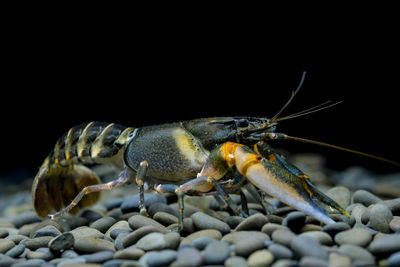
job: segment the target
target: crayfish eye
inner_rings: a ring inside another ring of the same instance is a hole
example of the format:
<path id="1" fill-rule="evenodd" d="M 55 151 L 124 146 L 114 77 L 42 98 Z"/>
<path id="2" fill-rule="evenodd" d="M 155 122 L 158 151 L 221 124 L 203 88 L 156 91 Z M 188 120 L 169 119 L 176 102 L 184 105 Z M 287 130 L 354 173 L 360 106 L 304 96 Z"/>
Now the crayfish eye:
<path id="1" fill-rule="evenodd" d="M 249 121 L 246 119 L 239 119 L 236 123 L 237 127 L 240 128 L 247 128 L 249 125 Z"/>

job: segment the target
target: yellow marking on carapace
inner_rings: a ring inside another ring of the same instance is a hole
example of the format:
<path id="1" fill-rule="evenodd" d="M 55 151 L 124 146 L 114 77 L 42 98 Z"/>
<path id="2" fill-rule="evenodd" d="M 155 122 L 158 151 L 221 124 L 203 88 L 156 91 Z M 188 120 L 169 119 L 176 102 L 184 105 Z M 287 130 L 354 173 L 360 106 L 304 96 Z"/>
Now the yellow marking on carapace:
<path id="1" fill-rule="evenodd" d="M 71 157 L 70 155 L 70 151 L 72 146 L 72 136 L 73 128 L 71 128 L 68 132 L 67 136 L 65 140 L 65 157 L 66 161 L 69 161 Z"/>
<path id="2" fill-rule="evenodd" d="M 176 144 L 180 152 L 190 163 L 192 167 L 200 168 L 204 165 L 207 159 L 207 152 L 202 148 L 200 144 L 197 144 L 195 140 L 184 130 L 179 128 L 172 132 Z"/>
<path id="3" fill-rule="evenodd" d="M 109 133 L 112 129 L 112 127 L 116 124 L 112 123 L 108 125 L 107 125 L 97 137 L 91 146 L 91 155 L 92 159 L 93 159 L 97 158 L 99 154 L 102 150 L 104 146 L 103 143 L 105 138 Z"/>
<path id="4" fill-rule="evenodd" d="M 77 145 L 77 156 L 82 159 L 84 150 L 85 150 L 86 146 L 86 137 L 90 129 L 94 123 L 95 122 L 90 122 L 84 129 L 82 132 L 82 133 L 79 138 L 76 147 Z"/>

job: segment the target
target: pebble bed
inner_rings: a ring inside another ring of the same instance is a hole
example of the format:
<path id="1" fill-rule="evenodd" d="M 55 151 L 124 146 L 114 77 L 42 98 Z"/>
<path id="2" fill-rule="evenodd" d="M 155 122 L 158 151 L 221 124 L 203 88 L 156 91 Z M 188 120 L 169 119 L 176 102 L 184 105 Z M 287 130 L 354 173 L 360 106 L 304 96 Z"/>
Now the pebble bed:
<path id="1" fill-rule="evenodd" d="M 247 219 L 222 209 L 213 197 L 185 197 L 184 230 L 180 233 L 170 231 L 178 225 L 176 197 L 145 193 L 145 203 L 148 208 L 149 217 L 140 215 L 138 211 L 139 202 L 138 195 L 122 195 L 104 200 L 93 207 L 82 211 L 76 216 L 65 216 L 55 221 L 39 218 L 28 204 L 21 204 L 19 208 L 13 208 L 13 214 L 4 212 L 0 219 L 0 266 L 181 266 L 270 266 L 274 267 L 295 266 L 329 266 L 336 267 L 359 266 L 400 266 L 400 196 L 395 189 L 389 188 L 384 197 L 377 195 L 374 190 L 352 189 L 342 180 L 342 185 L 330 186 L 326 184 L 323 191 L 343 206 L 351 215 L 350 219 L 338 214 L 330 214 L 336 223 L 325 225 L 306 215 L 273 199 L 268 199 L 274 207 L 273 214 L 265 214 L 260 204 L 249 201 L 250 215 Z M 241 200 L 237 195 L 232 195 L 233 200 L 239 204 Z"/>

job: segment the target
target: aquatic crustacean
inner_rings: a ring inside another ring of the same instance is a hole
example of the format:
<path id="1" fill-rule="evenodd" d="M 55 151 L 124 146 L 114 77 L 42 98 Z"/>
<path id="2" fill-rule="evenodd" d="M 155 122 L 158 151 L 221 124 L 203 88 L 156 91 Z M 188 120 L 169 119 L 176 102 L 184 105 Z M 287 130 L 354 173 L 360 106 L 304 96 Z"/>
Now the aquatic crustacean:
<path id="1" fill-rule="evenodd" d="M 95 203 L 99 196 L 99 191 L 111 189 L 135 181 L 139 187 L 141 213 L 146 214 L 144 203 L 144 189 L 146 182 L 149 188 L 160 193 L 171 192 L 178 195 L 179 215 L 179 228 L 183 227 L 183 194 L 199 195 L 211 193 L 224 200 L 233 211 L 239 214 L 245 214 L 230 200 L 229 193 L 238 193 L 245 185 L 254 194 L 258 194 L 253 185 L 283 202 L 327 224 L 335 222 L 321 209 L 321 203 L 349 217 L 348 213 L 333 200 L 318 190 L 311 182 L 309 177 L 275 151 L 266 143 L 270 140 L 281 139 L 291 139 L 328 145 L 275 132 L 277 121 L 304 115 L 330 106 L 322 105 L 288 116 L 279 118 L 282 111 L 291 101 L 300 87 L 293 92 L 292 96 L 285 106 L 272 118 L 226 117 L 204 118 L 182 122 L 136 128 L 125 127 L 120 125 L 97 122 L 82 124 L 72 128 L 57 141 L 54 148 L 41 167 L 34 181 L 32 189 L 33 205 L 38 215 L 43 217 L 54 211 L 59 211 L 49 217 L 55 218 L 67 212 L 76 213 L 79 209 Z M 113 164 L 122 171 L 117 179 L 101 185 L 99 178 L 87 167 L 85 163 Z M 349 150 L 337 146 L 327 145 L 344 150 Z"/>

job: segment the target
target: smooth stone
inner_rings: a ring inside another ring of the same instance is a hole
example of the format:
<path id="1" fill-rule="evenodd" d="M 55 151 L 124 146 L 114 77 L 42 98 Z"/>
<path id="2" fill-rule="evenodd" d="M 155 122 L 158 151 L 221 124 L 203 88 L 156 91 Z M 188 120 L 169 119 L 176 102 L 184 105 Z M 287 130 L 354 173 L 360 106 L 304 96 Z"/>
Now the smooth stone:
<path id="1" fill-rule="evenodd" d="M 230 253 L 230 246 L 228 243 L 221 241 L 215 241 L 214 239 L 214 241 L 210 243 L 205 247 L 203 257 L 203 264 L 214 265 L 223 264 L 225 260 L 229 257 Z"/>
<path id="2" fill-rule="evenodd" d="M 15 246 L 15 243 L 12 241 L 5 239 L 0 239 L 0 253 L 5 253 L 9 250 Z"/>
<path id="3" fill-rule="evenodd" d="M 136 242 L 136 247 L 145 251 L 158 250 L 164 249 L 166 247 L 166 243 L 163 233 L 154 232 L 146 235 L 139 239 L 137 243 Z"/>
<path id="4" fill-rule="evenodd" d="M 390 210 L 387 206 L 380 204 L 375 204 L 371 209 L 369 215 L 370 213 L 369 219 L 369 223 L 372 229 L 384 233 L 388 233 L 390 232 L 390 228 L 389 224 L 393 218 L 393 216 Z"/>
<path id="5" fill-rule="evenodd" d="M 114 253 L 113 251 L 100 251 L 98 252 L 86 255 L 84 255 L 84 256 L 86 263 L 102 263 L 109 260 L 113 259 Z"/>
<path id="6" fill-rule="evenodd" d="M 342 186 L 337 186 L 330 189 L 326 192 L 327 197 L 328 196 L 338 203 L 341 207 L 345 209 L 350 203 L 351 199 L 351 194 L 350 190 L 346 187 Z"/>
<path id="7" fill-rule="evenodd" d="M 193 221 L 194 226 L 198 229 L 200 230 L 209 229 L 214 229 L 219 231 L 223 234 L 228 234 L 231 230 L 229 226 L 229 225 L 222 221 L 213 217 L 202 212 L 195 212 L 191 217 Z"/>
<path id="8" fill-rule="evenodd" d="M 388 234 L 384 236 L 379 238 L 372 241 L 368 247 L 368 250 L 375 254 L 386 254 L 395 252 L 400 251 L 400 234 Z"/>
<path id="9" fill-rule="evenodd" d="M 22 262 L 18 262 L 12 265 L 12 267 L 36 267 L 45 266 L 43 265 L 47 262 L 45 260 L 41 259 L 29 259 L 27 260 Z"/>
<path id="10" fill-rule="evenodd" d="M 299 262 L 295 260 L 287 259 L 280 259 L 271 265 L 271 267 L 295 267 L 299 266 Z M 325 265 L 324 267 L 326 267 Z"/>
<path id="11" fill-rule="evenodd" d="M 248 266 L 247 261 L 245 258 L 238 256 L 232 256 L 227 259 L 224 264 L 225 267 L 246 267 Z"/>
<path id="12" fill-rule="evenodd" d="M 75 251 L 71 249 L 72 250 L 66 250 L 61 253 L 61 258 L 74 258 L 79 256 Z"/>
<path id="13" fill-rule="evenodd" d="M 264 249 L 265 250 L 258 250 L 252 253 L 248 258 L 247 264 L 248 262 L 249 267 L 256 267 L 263 266 L 267 266 L 273 262 L 274 258 L 273 254 L 269 251 Z"/>
<path id="14" fill-rule="evenodd" d="M 161 232 L 159 229 L 151 225 L 147 226 L 144 226 L 137 229 L 131 233 L 128 234 L 123 240 L 123 246 L 126 248 L 136 243 L 139 239 L 148 234 L 154 232 Z"/>
<path id="15" fill-rule="evenodd" d="M 18 244 L 24 240 L 28 239 L 28 237 L 24 235 L 16 234 L 12 234 L 8 236 L 4 239 L 12 241 L 16 244 Z"/>
<path id="16" fill-rule="evenodd" d="M 88 236 L 90 237 L 82 237 L 75 238 L 74 247 L 75 250 L 85 253 L 92 253 L 101 251 L 106 250 L 115 251 L 115 248 L 113 243 L 104 239 Z"/>
<path id="17" fill-rule="evenodd" d="M 361 247 L 355 245 L 349 244 L 343 244 L 345 245 L 341 245 L 338 251 L 341 254 L 351 258 L 353 261 L 356 260 L 360 260 L 368 262 L 370 264 L 374 264 L 375 262 L 374 256 L 367 250 Z"/>
<path id="18" fill-rule="evenodd" d="M 335 242 L 340 245 L 346 244 L 350 244 L 355 245 L 362 247 L 366 247 L 371 241 L 372 240 L 372 236 L 368 230 L 361 228 L 354 228 L 338 233 L 334 238 Z"/>
<path id="19" fill-rule="evenodd" d="M 265 233 L 270 236 L 271 236 L 274 231 L 278 229 L 287 230 L 291 231 L 290 230 L 287 226 L 279 225 L 281 224 L 271 223 L 267 223 L 262 227 L 261 232 Z"/>
<path id="20" fill-rule="evenodd" d="M 119 198 L 115 198 L 111 200 L 106 203 L 105 202 L 105 206 L 107 210 L 111 210 L 115 208 L 119 208 L 123 202 L 124 200 L 125 199 L 121 197 Z"/>
<path id="21" fill-rule="evenodd" d="M 385 200 L 378 203 L 381 204 L 386 205 L 391 211 L 394 216 L 400 216 L 400 198 L 396 198 L 396 199 Z"/>
<path id="22" fill-rule="evenodd" d="M 239 216 L 227 216 L 229 217 L 225 218 L 224 222 L 228 224 L 232 229 L 236 228 L 241 222 L 245 220 L 243 217 Z"/>
<path id="23" fill-rule="evenodd" d="M 192 245 L 198 249 L 198 250 L 202 250 L 210 243 L 216 240 L 209 237 L 200 237 L 193 240 Z"/>
<path id="24" fill-rule="evenodd" d="M 111 238 L 111 232 L 116 229 L 120 229 L 131 230 L 129 223 L 125 220 L 122 220 L 115 222 L 112 226 L 108 228 L 104 235 L 108 238 L 112 239 Z"/>
<path id="25" fill-rule="evenodd" d="M 193 214 L 197 212 L 202 211 L 197 207 L 187 203 L 185 203 L 184 206 L 184 217 L 189 217 Z M 178 203 L 173 203 L 169 205 L 174 211 L 177 215 L 178 213 Z"/>
<path id="26" fill-rule="evenodd" d="M 323 231 L 327 233 L 332 237 L 334 237 L 337 233 L 351 229 L 349 225 L 350 224 L 348 224 L 344 222 L 337 222 L 335 223 L 326 225 L 322 228 L 322 232 Z"/>
<path id="27" fill-rule="evenodd" d="M 212 229 L 208 229 L 204 230 L 201 230 L 193 233 L 184 238 L 180 243 L 180 245 L 189 244 L 193 242 L 193 240 L 194 240 L 200 237 L 209 237 L 216 240 L 220 240 L 222 237 L 222 235 L 220 231 Z"/>
<path id="28" fill-rule="evenodd" d="M 73 245 L 75 240 L 73 234 L 72 234 L 69 232 L 65 232 L 51 239 L 48 244 L 48 247 L 53 250 L 58 251 L 62 251 L 71 248 Z"/>
<path id="29" fill-rule="evenodd" d="M 148 257 L 147 262 L 148 266 L 151 267 L 163 266 L 167 266 L 177 258 L 177 251 L 169 249 L 165 249 L 167 250 L 157 251 L 155 251 L 149 252 L 153 254 L 152 255 Z"/>
<path id="30" fill-rule="evenodd" d="M 166 244 L 165 248 L 168 249 L 174 249 L 178 248 L 179 244 L 180 244 L 181 238 L 180 234 L 176 232 L 169 232 L 165 234 L 164 237 Z"/>
<path id="31" fill-rule="evenodd" d="M 139 208 L 139 194 L 137 194 L 127 198 L 122 202 L 120 207 L 123 213 L 127 213 L 133 211 L 137 211 Z M 148 207 L 155 203 L 159 202 L 164 203 L 166 204 L 167 202 L 166 198 L 162 195 L 158 194 L 146 193 L 144 195 L 144 203 L 145 207 Z"/>
<path id="32" fill-rule="evenodd" d="M 394 216 L 394 217 L 389 224 L 390 229 L 394 232 L 398 231 L 400 228 L 400 217 L 398 216 Z"/>
<path id="33" fill-rule="evenodd" d="M 257 213 L 243 220 L 235 229 L 235 231 L 252 230 L 260 230 L 267 222 L 268 224 L 268 219 L 262 214 L 261 213 Z"/>
<path id="34" fill-rule="evenodd" d="M 150 218 L 146 217 L 142 215 L 133 215 L 135 216 L 131 216 L 128 220 L 129 226 L 134 230 L 135 230 L 141 227 L 151 225 L 158 229 L 159 229 L 160 232 L 164 233 L 168 232 L 167 231 L 166 227 L 154 220 Z"/>
<path id="35" fill-rule="evenodd" d="M 20 228 L 20 235 L 21 233 L 23 228 L 25 228 L 25 226 L 29 226 L 27 227 L 34 225 L 34 226 L 31 230 L 27 236 L 28 236 L 31 238 L 33 238 L 35 233 L 36 232 L 44 228 L 47 229 L 49 229 L 50 235 L 57 232 L 54 228 L 46 228 L 47 226 L 51 226 L 55 227 L 58 231 L 58 234 L 57 235 L 61 233 L 59 232 L 64 232 L 65 229 L 64 228 L 59 222 L 51 220 L 47 219 L 49 220 L 45 220 L 39 223 L 34 223 L 29 225 L 25 225 Z M 67 226 L 64 226 L 68 229 L 69 228 L 68 224 Z M 37 238 L 39 236 L 38 234 Z"/>
<path id="36" fill-rule="evenodd" d="M 272 240 L 276 242 L 285 246 L 290 247 L 290 245 L 294 237 L 296 236 L 292 231 L 284 229 L 276 229 L 272 234 Z"/>
<path id="37" fill-rule="evenodd" d="M 114 230 L 110 231 L 110 236 L 112 239 L 116 239 L 120 234 L 129 234 L 133 232 L 131 229 L 112 229 Z"/>
<path id="38" fill-rule="evenodd" d="M 200 252 L 196 248 L 192 247 L 185 247 L 183 248 L 178 250 L 177 258 L 176 261 L 170 266 L 200 266 L 202 263 L 202 256 Z"/>
<path id="39" fill-rule="evenodd" d="M 6 250 L 8 251 L 4 254 L 10 257 L 14 257 L 15 258 L 17 257 L 23 253 L 25 249 L 25 245 L 21 244 L 19 244 L 15 246 L 8 250 Z M 0 252 L 3 253 L 5 252 Z"/>
<path id="40" fill-rule="evenodd" d="M 96 238 L 103 238 L 104 236 L 104 234 L 99 231 L 99 230 L 85 226 L 81 226 L 79 227 L 74 229 L 69 232 L 74 236 L 75 239 L 81 238 L 80 239 L 87 237 Z"/>
<path id="41" fill-rule="evenodd" d="M 362 223 L 362 217 L 365 212 L 367 212 L 367 207 L 363 206 L 363 205 L 358 203 L 358 204 L 355 205 L 351 211 L 351 216 L 355 218 L 356 223 Z"/>
<path id="42" fill-rule="evenodd" d="M 154 220 L 164 225 L 165 226 L 172 225 L 170 224 L 178 223 L 178 218 L 175 216 L 166 212 L 160 211 L 156 213 L 155 213 L 153 217 Z"/>
<path id="43" fill-rule="evenodd" d="M 153 204 L 148 208 L 148 212 L 151 217 L 153 217 L 156 213 L 160 211 L 168 213 L 177 217 L 179 216 L 179 213 L 172 208 L 166 204 L 161 202 L 157 202 Z"/>
<path id="44" fill-rule="evenodd" d="M 268 250 L 274 255 L 274 259 L 289 259 L 293 258 L 293 252 L 285 246 L 278 244 L 272 244 L 268 246 Z"/>
<path id="45" fill-rule="evenodd" d="M 44 237 L 39 237 L 32 239 L 27 239 L 24 243 L 24 245 L 28 248 L 32 250 L 35 250 L 42 247 L 48 247 L 48 245 L 49 241 L 54 237 L 48 236 L 42 236 Z"/>
<path id="46" fill-rule="evenodd" d="M 328 266 L 328 261 L 323 259 L 310 256 L 306 256 L 301 258 L 299 263 L 299 267 L 324 267 Z"/>
<path id="47" fill-rule="evenodd" d="M 324 245 L 329 246 L 333 244 L 333 242 L 332 237 L 328 234 L 324 232 L 320 231 L 309 231 L 301 234 L 302 235 L 308 236 L 316 240 L 322 245 Z"/>
<path id="48" fill-rule="evenodd" d="M 237 232 L 233 232 L 228 234 L 224 236 L 223 237 L 221 240 L 230 244 L 238 244 L 236 243 L 243 241 L 241 240 L 247 239 L 262 240 L 263 242 L 267 240 L 270 240 L 269 236 L 267 234 L 257 231 L 239 231 Z"/>
<path id="49" fill-rule="evenodd" d="M 80 217 L 81 217 L 85 218 L 88 222 L 90 224 L 99 219 L 103 218 L 103 213 L 100 212 L 100 211 L 89 209 L 85 209 L 80 213 Z"/>
<path id="50" fill-rule="evenodd" d="M 53 253 L 51 252 L 49 248 L 40 248 L 35 251 L 28 251 L 26 255 L 26 258 L 31 259 L 42 259 L 47 261 L 52 259 L 55 257 Z"/>
<path id="51" fill-rule="evenodd" d="M 112 225 L 116 223 L 116 219 L 115 219 L 111 217 L 103 217 L 95 221 L 90 224 L 90 227 L 98 230 L 103 233 L 105 233 Z"/>
<path id="52" fill-rule="evenodd" d="M 31 238 L 33 238 L 45 236 L 50 236 L 54 237 L 60 235 L 58 234 L 62 234 L 61 233 L 57 228 L 52 225 L 48 225 L 34 232 Z"/>
<path id="53" fill-rule="evenodd" d="M 145 253 L 145 251 L 141 249 L 132 246 L 116 252 L 115 251 L 114 258 L 115 259 L 123 259 L 132 260 L 136 260 L 142 257 Z"/>
<path id="54" fill-rule="evenodd" d="M 296 211 L 292 211 L 294 212 L 290 212 L 283 220 L 282 225 L 285 226 L 286 226 L 292 230 L 293 232 L 298 233 L 303 225 L 304 225 L 306 219 L 306 215 L 302 212 Z"/>
<path id="55" fill-rule="evenodd" d="M 387 262 L 387 266 L 390 267 L 396 267 L 400 266 L 400 251 L 395 253 L 394 253 L 388 258 Z"/>
<path id="56" fill-rule="evenodd" d="M 356 191 L 355 191 L 352 198 L 352 202 L 355 203 L 361 203 L 365 206 L 367 207 L 380 201 L 382 201 L 380 198 L 369 192 L 365 190 L 358 190 Z"/>
<path id="57" fill-rule="evenodd" d="M 294 253 L 300 257 L 309 256 L 318 258 L 326 260 L 328 259 L 328 254 L 327 252 L 317 241 L 310 237 L 306 236 L 295 236 L 292 240 L 290 244 L 291 249 L 295 252 Z"/>
<path id="58" fill-rule="evenodd" d="M 129 233 L 125 232 L 126 233 L 121 233 L 115 238 L 114 239 L 114 245 L 116 250 L 121 250 L 125 248 L 123 244 L 123 241 L 125 238 Z"/>
<path id="59" fill-rule="evenodd" d="M 351 258 L 347 256 L 332 252 L 329 256 L 329 267 L 352 267 Z"/>
<path id="60" fill-rule="evenodd" d="M 42 219 L 38 217 L 36 213 L 33 211 L 26 211 L 19 214 L 12 219 L 11 218 L 11 223 L 17 228 L 19 228 L 24 225 L 42 221 Z"/>
<path id="61" fill-rule="evenodd" d="M 267 239 L 266 240 L 265 236 L 260 233 L 259 235 L 254 234 L 245 236 L 235 242 L 235 254 L 241 256 L 246 257 L 253 253 L 253 252 L 258 250 L 264 248 L 264 243 Z M 241 231 L 239 232 L 235 232 L 238 233 L 243 233 L 247 231 Z"/>

